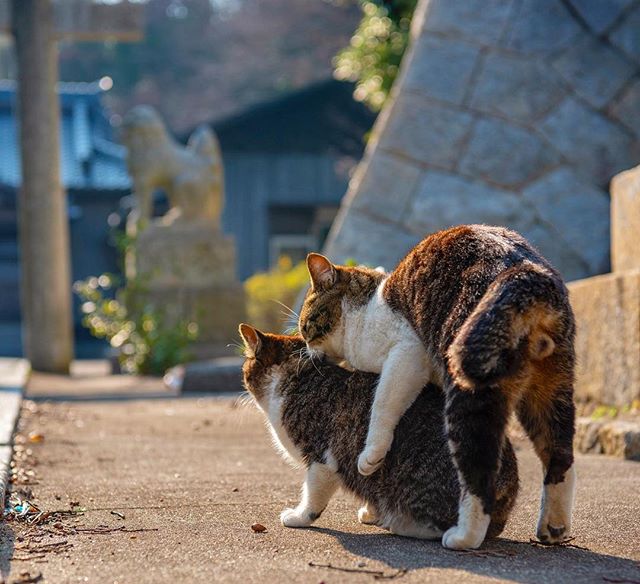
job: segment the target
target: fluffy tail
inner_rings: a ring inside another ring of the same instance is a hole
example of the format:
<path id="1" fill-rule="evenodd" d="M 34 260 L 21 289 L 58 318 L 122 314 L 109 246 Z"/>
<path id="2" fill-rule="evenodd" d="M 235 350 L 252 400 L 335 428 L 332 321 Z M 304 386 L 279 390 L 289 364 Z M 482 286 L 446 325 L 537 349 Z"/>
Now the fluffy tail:
<path id="1" fill-rule="evenodd" d="M 495 383 L 503 379 L 517 374 L 528 360 L 541 360 L 551 355 L 556 347 L 552 336 L 558 329 L 567 305 L 566 290 L 559 277 L 547 269 L 530 262 L 525 262 L 502 273 L 485 293 L 480 302 L 461 327 L 448 351 L 449 371 L 460 386 L 470 389 Z"/>

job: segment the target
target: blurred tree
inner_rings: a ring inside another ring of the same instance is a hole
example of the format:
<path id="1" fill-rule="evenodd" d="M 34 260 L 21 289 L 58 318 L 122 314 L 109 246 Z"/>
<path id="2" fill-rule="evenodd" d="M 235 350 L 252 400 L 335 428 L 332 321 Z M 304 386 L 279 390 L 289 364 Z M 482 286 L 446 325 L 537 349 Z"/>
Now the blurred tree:
<path id="1" fill-rule="evenodd" d="M 400 63 L 408 43 L 410 24 L 417 0 L 360 0 L 363 17 L 347 48 L 343 49 L 334 60 L 334 74 L 336 78 L 356 82 L 355 99 L 365 102 L 373 111 L 378 111 L 384 104 L 399 70 Z"/>
<path id="2" fill-rule="evenodd" d="M 116 43 L 63 44 L 60 58 L 61 79 L 67 81 L 93 81 L 107 75 L 113 79 L 113 89 L 108 92 L 106 105 L 115 113 L 122 115 L 134 105 L 144 103 L 155 106 L 174 132 L 183 132 L 202 122 L 231 115 L 251 105 L 328 78 L 332 75 L 331 59 L 348 41 L 360 17 L 359 6 L 352 0 L 149 0 L 145 5 L 145 35 L 135 46 Z"/>

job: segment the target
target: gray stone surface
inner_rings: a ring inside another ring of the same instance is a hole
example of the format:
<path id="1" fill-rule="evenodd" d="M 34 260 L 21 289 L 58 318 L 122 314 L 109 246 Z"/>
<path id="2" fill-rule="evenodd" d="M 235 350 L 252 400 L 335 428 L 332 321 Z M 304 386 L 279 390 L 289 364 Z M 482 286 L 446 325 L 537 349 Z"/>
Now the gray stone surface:
<path id="1" fill-rule="evenodd" d="M 444 38 L 432 35 L 424 35 L 416 41 L 415 54 L 420 55 L 425 51 L 434 58 L 427 60 L 418 58 L 413 66 L 408 69 L 405 81 L 405 88 L 410 89 L 415 88 L 424 91 L 426 95 L 437 99 L 456 104 L 461 104 L 468 89 L 468 85 L 479 53 L 478 47 L 455 38 Z"/>
<path id="2" fill-rule="evenodd" d="M 600 34 L 612 25 L 625 9 L 632 4 L 635 0 L 568 0 L 586 23 L 595 33 Z"/>
<path id="3" fill-rule="evenodd" d="M 614 174 L 633 165 L 640 154 L 638 150 L 639 143 L 633 139 L 631 135 L 599 113 L 588 108 L 573 98 L 568 98 L 548 116 L 542 125 L 542 130 L 552 144 L 585 175 L 592 177 L 596 183 L 604 188 Z"/>
<path id="4" fill-rule="evenodd" d="M 419 96 L 405 93 L 398 100 L 389 118 L 384 135 L 380 138 L 379 147 L 387 150 L 394 151 L 414 160 L 446 168 L 452 168 L 460 152 L 462 143 L 470 128 L 472 117 L 467 113 L 429 101 Z"/>
<path id="5" fill-rule="evenodd" d="M 524 190 L 523 194 L 526 200 L 536 209 L 543 220 L 555 226 L 562 235 L 562 239 L 572 247 L 575 252 L 586 260 L 591 273 L 600 273 L 608 271 L 610 263 L 607 248 L 610 237 L 608 216 L 609 212 L 609 198 L 607 194 L 593 185 L 584 181 L 568 168 L 561 168 L 544 176 Z"/>
<path id="6" fill-rule="evenodd" d="M 506 35 L 505 46 L 524 53 L 547 54 L 558 50 L 569 45 L 580 31 L 580 25 L 571 15 L 561 0 L 523 0 L 517 10 L 515 18 Z"/>
<path id="7" fill-rule="evenodd" d="M 438 2 L 431 2 L 425 21 L 425 30 L 451 34 L 455 36 L 462 36 L 479 43 L 494 44 L 498 42 L 506 25 L 515 0 L 456 1 L 445 0 Z"/>
<path id="8" fill-rule="evenodd" d="M 640 80 L 636 80 L 624 90 L 618 101 L 612 107 L 612 113 L 619 121 L 634 131 L 636 137 L 640 138 Z"/>
<path id="9" fill-rule="evenodd" d="M 370 216 L 355 209 L 338 218 L 333 228 L 340 230 L 341 236 L 339 244 L 333 249 L 330 242 L 325 251 L 332 260 L 339 263 L 350 259 L 373 266 L 382 266 L 388 270 L 392 270 L 401 258 L 420 241 L 421 237 L 411 234 L 393 223 L 385 223 L 380 217 Z"/>
<path id="10" fill-rule="evenodd" d="M 618 52 L 607 46 L 603 46 L 601 41 L 588 34 L 584 34 L 581 39 L 553 60 L 553 65 L 567 82 L 571 85 L 576 94 L 584 99 L 595 108 L 602 108 L 612 99 L 631 77 L 635 73 L 636 67 L 632 62 Z"/>
<path id="11" fill-rule="evenodd" d="M 561 233 L 555 229 L 555 226 L 548 224 L 537 224 L 523 232 L 531 243 L 556 267 L 562 267 L 562 275 L 568 281 L 576 280 L 585 277 L 592 272 L 589 269 L 586 262 L 579 253 L 575 252 L 564 240 Z"/>
<path id="12" fill-rule="evenodd" d="M 506 187 L 517 187 L 532 180 L 560 162 L 558 153 L 535 134 L 527 130 L 499 120 L 483 119 L 475 125 L 465 153 L 460 162 L 459 171 L 468 176 L 477 176 Z"/>
<path id="13" fill-rule="evenodd" d="M 412 239 L 455 223 L 482 222 L 514 226 L 546 255 L 567 279 L 586 277 L 607 270 L 609 249 L 607 197 L 600 196 L 616 173 L 637 164 L 640 158 L 640 66 L 626 53 L 640 35 L 636 21 L 640 0 L 526 0 L 486 2 L 482 0 L 419 0 L 412 25 L 412 45 L 390 100 L 376 122 L 367 152 L 343 202 L 342 210 L 324 249 L 337 258 L 355 257 L 361 262 L 391 266 Z M 481 52 L 469 76 L 469 65 L 476 48 Z M 397 192 L 394 198 L 385 194 L 389 183 Z M 421 169 L 421 174 L 407 169 L 401 161 Z M 391 180 L 385 173 L 396 164 Z"/>
<path id="14" fill-rule="evenodd" d="M 533 212 L 527 213 L 519 196 L 512 192 L 495 188 L 479 180 L 471 181 L 453 174 L 436 171 L 427 172 L 406 215 L 405 222 L 409 230 L 420 236 L 461 223 L 483 223 L 496 222 L 523 232 L 534 218 Z"/>
<path id="15" fill-rule="evenodd" d="M 627 18 L 620 22 L 610 35 L 610 40 L 613 44 L 624 52 L 638 63 L 640 63 L 640 3 L 632 11 Z"/>
<path id="16" fill-rule="evenodd" d="M 22 387 L 2 387 L 0 390 L 0 445 L 10 445 L 12 440 L 12 436 L 22 400 Z"/>
<path id="17" fill-rule="evenodd" d="M 565 91 L 556 73 L 541 61 L 528 59 L 520 55 L 491 52 L 485 58 L 470 103 L 472 108 L 491 114 L 498 114 L 522 122 L 531 122 L 547 112 L 564 97 Z"/>
<path id="18" fill-rule="evenodd" d="M 612 421 L 601 428 L 599 432 L 599 438 L 602 445 L 603 453 L 630 460 L 640 461 L 640 426 L 634 422 L 616 421 Z"/>
<path id="19" fill-rule="evenodd" d="M 234 391 L 243 391 L 242 378 L 242 365 L 244 361 L 244 357 L 223 357 L 204 361 L 198 361 L 174 367 L 167 372 L 164 377 L 164 383 L 169 389 L 184 393 L 199 392 L 216 393 Z"/>
<path id="20" fill-rule="evenodd" d="M 30 368 L 29 364 L 25 359 L 11 358 L 0 358 L 0 446 L 11 444 L 13 432 L 18 415 L 22 398 L 23 389 L 28 379 L 30 372 Z"/>
<path id="21" fill-rule="evenodd" d="M 576 420 L 576 434 L 574 443 L 577 450 L 583 453 L 604 454 L 628 460 L 640 461 L 640 424 L 623 420 L 596 420 L 584 417 Z"/>
<path id="22" fill-rule="evenodd" d="M 30 365 L 25 359 L 5 358 L 0 358 L 0 505 L 3 505 L 9 474 L 9 467 L 12 451 L 12 442 L 14 430 L 19 416 L 24 388 L 30 375 Z"/>
<path id="23" fill-rule="evenodd" d="M 374 208 L 378 214 L 392 221 L 398 221 L 402 216 L 408 203 L 411 199 L 418 184 L 422 171 L 419 166 L 391 154 L 380 153 L 375 166 L 367 173 L 359 173 L 354 176 L 353 181 L 362 181 L 358 188 L 366 189 L 370 195 L 367 200 L 355 199 L 354 204 L 355 208 Z"/>

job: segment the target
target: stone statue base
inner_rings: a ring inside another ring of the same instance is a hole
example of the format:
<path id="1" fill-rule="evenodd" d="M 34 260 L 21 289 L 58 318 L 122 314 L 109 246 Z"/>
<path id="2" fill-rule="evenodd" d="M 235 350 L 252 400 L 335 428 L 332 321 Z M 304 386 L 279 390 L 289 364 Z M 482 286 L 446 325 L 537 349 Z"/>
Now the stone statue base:
<path id="1" fill-rule="evenodd" d="M 195 352 L 198 357 L 210 357 L 230 353 L 226 346 L 237 339 L 237 327 L 245 318 L 245 301 L 243 285 L 236 278 L 235 270 L 236 262 L 234 240 L 222 234 L 210 221 L 192 222 L 175 222 L 167 225 L 160 221 L 155 221 L 137 236 L 133 252 L 128 260 L 127 271 L 128 278 L 135 277 L 144 289 L 145 301 L 164 310 L 169 321 L 189 320 L 197 323 L 199 328 L 198 340 L 195 344 Z"/>

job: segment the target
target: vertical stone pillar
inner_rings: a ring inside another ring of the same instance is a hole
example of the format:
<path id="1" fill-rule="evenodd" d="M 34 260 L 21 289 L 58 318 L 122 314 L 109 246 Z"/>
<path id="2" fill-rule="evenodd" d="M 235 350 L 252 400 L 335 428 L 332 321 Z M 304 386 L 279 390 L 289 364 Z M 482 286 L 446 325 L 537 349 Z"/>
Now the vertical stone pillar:
<path id="1" fill-rule="evenodd" d="M 614 176 L 611 182 L 611 240 L 612 272 L 620 272 L 628 270 L 640 269 L 640 165 Z"/>
<path id="2" fill-rule="evenodd" d="M 26 356 L 36 370 L 67 373 L 72 357 L 72 336 L 69 241 L 66 201 L 60 178 L 60 137 L 59 105 L 56 89 L 58 77 L 57 53 L 54 26 L 54 8 L 51 0 L 12 0 L 12 27 L 15 38 L 18 69 L 19 114 L 22 185 L 18 200 L 21 261 L 21 292 L 24 346 Z"/>

